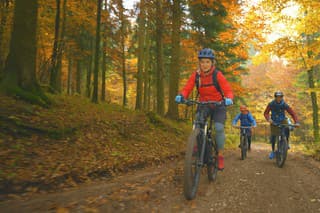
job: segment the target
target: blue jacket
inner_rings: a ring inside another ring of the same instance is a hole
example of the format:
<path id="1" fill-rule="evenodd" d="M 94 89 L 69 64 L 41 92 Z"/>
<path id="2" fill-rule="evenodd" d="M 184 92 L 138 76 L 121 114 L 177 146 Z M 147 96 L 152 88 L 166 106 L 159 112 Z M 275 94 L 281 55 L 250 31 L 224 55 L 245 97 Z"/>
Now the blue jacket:
<path id="1" fill-rule="evenodd" d="M 243 126 L 255 126 L 257 125 L 255 120 L 250 112 L 248 114 L 244 114 L 240 113 L 233 119 L 232 124 L 232 125 L 236 125 L 239 119 L 240 119 L 240 125 Z"/>

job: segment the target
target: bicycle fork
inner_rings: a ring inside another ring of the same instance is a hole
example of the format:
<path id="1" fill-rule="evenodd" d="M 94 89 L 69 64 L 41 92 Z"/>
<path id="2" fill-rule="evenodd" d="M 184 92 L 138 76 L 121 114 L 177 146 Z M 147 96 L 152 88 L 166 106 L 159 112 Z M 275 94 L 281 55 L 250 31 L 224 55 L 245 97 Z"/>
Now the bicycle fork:
<path id="1" fill-rule="evenodd" d="M 208 127 L 208 123 L 206 121 L 204 128 L 202 129 L 201 127 L 202 138 L 201 147 L 200 158 L 198 164 L 199 167 L 202 167 L 204 165 L 204 161 L 205 153 L 206 145 L 207 139 L 206 141 Z"/>

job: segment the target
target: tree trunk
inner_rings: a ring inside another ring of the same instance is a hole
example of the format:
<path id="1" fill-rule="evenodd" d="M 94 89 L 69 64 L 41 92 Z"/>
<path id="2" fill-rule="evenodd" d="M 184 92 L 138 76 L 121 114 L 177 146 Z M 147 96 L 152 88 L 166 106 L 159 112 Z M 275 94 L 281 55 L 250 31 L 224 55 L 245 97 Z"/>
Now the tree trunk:
<path id="1" fill-rule="evenodd" d="M 124 39 L 122 39 L 122 45 L 123 43 L 122 52 L 122 68 L 123 84 L 123 106 L 127 106 L 127 86 L 126 71 L 125 62 L 126 64 L 125 53 Z"/>
<path id="2" fill-rule="evenodd" d="M 0 26 L 0 77 L 2 72 L 5 64 L 6 53 L 4 45 L 5 36 L 9 12 L 9 4 L 5 3 L 1 9 L 0 12 L 2 13 L 0 19 L 1 17 Z"/>
<path id="3" fill-rule="evenodd" d="M 95 55 L 94 74 L 94 84 L 93 89 L 92 102 L 97 103 L 98 103 L 98 77 L 99 71 L 100 47 L 100 37 L 101 19 L 102 1 L 103 0 L 97 0 L 97 17 L 96 36 L 96 40 L 95 51 Z"/>
<path id="4" fill-rule="evenodd" d="M 104 102 L 105 102 L 106 98 L 106 71 L 107 67 L 106 65 L 107 61 L 106 58 L 106 54 L 107 42 L 105 37 L 105 40 L 103 42 L 103 48 L 102 65 L 101 82 L 101 101 Z"/>
<path id="5" fill-rule="evenodd" d="M 136 100 L 136 107 L 135 105 L 136 110 L 141 110 L 142 106 L 143 88 L 143 68 L 144 56 L 145 36 L 145 2 L 146 1 L 142 0 L 140 2 L 140 12 L 139 16 L 138 33 L 138 66 L 137 81 Z"/>
<path id="6" fill-rule="evenodd" d="M 108 41 L 107 37 L 109 32 L 108 28 L 112 27 L 109 25 L 109 15 L 108 4 L 107 0 L 104 0 L 104 9 L 106 13 L 106 18 L 104 23 L 103 36 L 103 47 L 102 54 L 103 52 L 102 60 L 102 64 L 101 83 L 101 101 L 104 102 L 105 102 L 106 98 L 106 82 L 107 60 L 107 47 Z"/>
<path id="7" fill-rule="evenodd" d="M 94 45 L 94 39 L 92 36 L 90 40 L 90 45 L 91 53 L 89 58 L 87 76 L 86 86 L 87 90 L 86 88 L 87 97 L 90 98 L 91 96 L 92 82 L 91 84 L 92 80 L 92 76 L 95 58 L 94 55 L 95 48 Z"/>
<path id="8" fill-rule="evenodd" d="M 91 81 L 92 69 L 92 65 L 93 57 L 92 55 L 88 61 L 87 68 L 86 84 L 86 95 L 89 99 L 91 95 Z"/>
<path id="9" fill-rule="evenodd" d="M 157 73 L 156 77 L 157 83 L 157 113 L 160 115 L 164 115 L 164 78 L 163 57 L 163 30 L 164 32 L 163 21 L 162 0 L 157 0 L 156 3 L 156 48 L 157 68 L 156 73 Z"/>
<path id="10" fill-rule="evenodd" d="M 28 101 L 46 106 L 49 102 L 49 101 L 40 88 L 36 78 L 36 66 L 37 44 L 37 38 L 36 34 L 37 28 L 38 4 L 38 0 L 31 0 L 27 1 L 23 0 L 16 0 L 15 2 L 14 19 L 12 35 L 11 36 L 10 49 L 4 70 L 4 76 L 0 84 L 0 90 L 15 96 L 18 96 Z"/>
<path id="11" fill-rule="evenodd" d="M 144 51 L 145 56 L 144 57 L 145 62 L 144 65 L 144 79 L 143 77 L 144 85 L 144 90 L 143 95 L 144 93 L 143 102 L 144 107 L 143 105 L 144 110 L 149 111 L 150 107 L 150 49 L 151 41 L 150 37 L 148 33 L 146 33 L 145 36 L 146 45 Z"/>
<path id="12" fill-rule="evenodd" d="M 68 95 L 72 95 L 72 73 L 73 61 L 71 57 L 69 59 L 68 70 L 68 74 L 67 93 Z"/>
<path id="13" fill-rule="evenodd" d="M 50 76 L 50 86 L 54 91 L 54 92 L 58 91 L 58 82 L 57 63 L 58 47 L 59 43 L 60 27 L 60 0 L 56 0 L 56 7 L 57 5 L 55 20 L 55 27 L 54 42 L 51 59 Z"/>
<path id="14" fill-rule="evenodd" d="M 58 44 L 57 57 L 56 78 L 56 82 L 57 92 L 61 93 L 63 89 L 62 88 L 62 64 L 63 52 L 65 41 L 64 42 L 65 38 L 66 18 L 66 12 L 67 0 L 64 0 L 63 2 L 62 21 L 61 33 L 60 38 Z"/>
<path id="15" fill-rule="evenodd" d="M 179 87 L 180 69 L 180 38 L 181 16 L 181 9 L 180 0 L 175 0 L 173 1 L 173 5 L 172 28 L 172 54 L 170 68 L 170 75 L 169 96 L 169 104 L 168 109 L 167 116 L 172 119 L 179 119 L 178 106 L 175 102 L 175 96 L 177 95 Z"/>
<path id="16" fill-rule="evenodd" d="M 315 141 L 318 142 L 320 141 L 319 132 L 319 124 L 318 107 L 316 91 L 315 93 L 314 91 L 310 93 L 311 100 L 312 104 L 313 114 L 313 133 Z M 314 67 L 313 67 L 307 71 L 308 75 L 308 80 L 309 88 L 313 89 L 315 88 L 314 79 Z"/>
<path id="17" fill-rule="evenodd" d="M 120 37 L 121 35 L 121 50 L 122 68 L 123 87 L 123 100 L 122 102 L 123 106 L 127 106 L 127 80 L 125 62 L 126 64 L 125 51 L 125 39 L 126 35 L 125 28 L 125 23 L 124 12 L 123 1 L 121 0 L 119 2 L 119 17 L 121 24 L 120 29 L 121 33 Z"/>
<path id="18" fill-rule="evenodd" d="M 77 61 L 77 66 L 76 81 L 76 91 L 80 96 L 81 94 L 81 81 L 82 77 L 81 79 L 82 75 L 82 64 L 80 60 Z"/>

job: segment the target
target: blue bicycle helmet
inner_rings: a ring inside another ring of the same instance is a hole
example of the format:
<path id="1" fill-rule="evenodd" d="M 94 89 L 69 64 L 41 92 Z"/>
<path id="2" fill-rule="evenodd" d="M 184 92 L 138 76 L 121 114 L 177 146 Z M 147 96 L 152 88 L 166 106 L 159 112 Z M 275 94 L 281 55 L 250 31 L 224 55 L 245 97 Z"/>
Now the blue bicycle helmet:
<path id="1" fill-rule="evenodd" d="M 200 50 L 198 56 L 199 59 L 204 58 L 214 59 L 215 57 L 212 49 L 208 48 L 203 48 L 205 49 Z"/>

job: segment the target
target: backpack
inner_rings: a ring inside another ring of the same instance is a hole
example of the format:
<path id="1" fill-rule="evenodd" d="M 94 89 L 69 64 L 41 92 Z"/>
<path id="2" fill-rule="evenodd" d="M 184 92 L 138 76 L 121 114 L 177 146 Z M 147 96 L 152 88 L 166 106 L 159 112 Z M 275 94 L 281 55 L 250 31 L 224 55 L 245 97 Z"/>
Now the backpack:
<path id="1" fill-rule="evenodd" d="M 285 111 L 289 106 L 283 101 L 279 104 L 275 103 L 277 102 L 273 100 L 269 105 L 270 105 L 271 113 L 272 111 L 271 118 L 272 120 L 276 122 L 280 122 L 284 120 L 285 118 Z"/>
<path id="2" fill-rule="evenodd" d="M 221 88 L 217 79 L 217 75 L 220 71 L 216 70 L 218 69 L 216 67 L 212 74 L 212 79 L 213 85 L 221 95 L 222 97 L 223 98 L 224 98 L 224 94 L 221 89 Z M 196 87 L 198 92 L 197 97 L 199 94 L 199 86 L 200 75 L 197 71 L 196 75 L 195 80 Z M 211 86 L 211 84 L 209 85 L 204 85 L 207 86 Z"/>
<path id="3" fill-rule="evenodd" d="M 251 125 L 249 124 L 251 124 L 249 120 L 249 113 L 251 115 L 250 111 L 248 114 L 242 114 L 241 112 L 240 116 L 240 120 L 241 126 Z"/>

